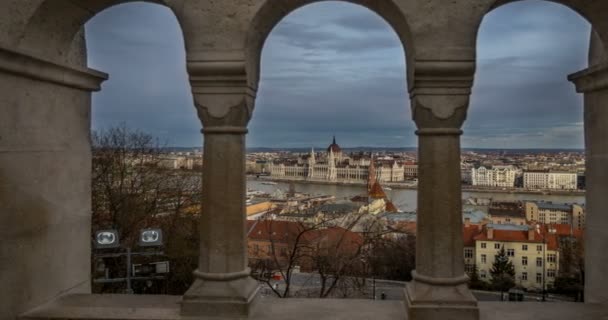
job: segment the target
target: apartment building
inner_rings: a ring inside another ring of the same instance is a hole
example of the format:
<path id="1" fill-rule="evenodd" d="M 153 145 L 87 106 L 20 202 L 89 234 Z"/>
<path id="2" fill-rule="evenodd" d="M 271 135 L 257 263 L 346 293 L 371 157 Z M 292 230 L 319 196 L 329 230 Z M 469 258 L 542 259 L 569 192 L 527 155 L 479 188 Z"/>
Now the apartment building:
<path id="1" fill-rule="evenodd" d="M 483 225 L 464 225 L 464 250 L 465 270 L 470 274 L 476 267 L 480 280 L 488 282 L 492 281 L 490 271 L 498 251 L 503 247 L 515 269 L 515 285 L 534 290 L 542 290 L 544 281 L 545 288 L 552 286 L 559 271 L 559 258 L 558 235 L 549 228 L 542 230 L 527 226 L 489 224 Z"/>
<path id="2" fill-rule="evenodd" d="M 524 188 L 531 189 L 540 189 L 563 190 L 576 190 L 578 185 L 578 178 L 577 173 L 561 172 L 535 171 L 528 171 L 523 173 L 524 181 Z"/>
<path id="3" fill-rule="evenodd" d="M 487 168 L 483 166 L 471 169 L 471 179 L 472 185 L 476 186 L 495 187 L 500 187 L 511 188 L 515 186 L 515 179 L 517 175 L 518 171 L 515 167 L 511 166 L 495 166 L 491 168 Z"/>
<path id="4" fill-rule="evenodd" d="M 585 224 L 585 209 L 584 205 L 574 204 L 561 204 L 543 201 L 527 201 L 525 204 L 525 214 L 527 220 L 545 224 L 569 224 L 576 228 L 583 228 Z"/>

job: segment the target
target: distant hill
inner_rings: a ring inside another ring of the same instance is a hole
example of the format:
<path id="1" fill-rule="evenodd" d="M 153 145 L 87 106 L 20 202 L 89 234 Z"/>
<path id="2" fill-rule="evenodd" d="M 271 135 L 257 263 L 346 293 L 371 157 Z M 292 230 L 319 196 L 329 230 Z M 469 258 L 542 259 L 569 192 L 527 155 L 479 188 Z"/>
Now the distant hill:
<path id="1" fill-rule="evenodd" d="M 541 148 L 517 148 L 513 149 L 497 148 L 464 148 L 461 150 L 469 152 L 492 153 L 499 153 L 512 154 L 523 153 L 527 154 L 546 153 L 575 152 L 584 152 L 584 149 L 562 148 L 563 149 L 553 148 L 549 149 Z M 418 147 L 404 147 L 400 148 L 392 147 L 376 147 L 361 146 L 357 147 L 345 147 L 341 149 L 347 153 L 358 152 L 369 152 L 371 151 L 376 153 L 381 152 L 409 152 L 416 151 Z M 251 148 L 247 148 L 247 152 L 278 152 L 283 151 L 297 153 L 305 153 L 310 151 L 310 148 L 292 148 L 270 147 L 253 147 Z M 186 152 L 201 151 L 203 147 L 167 147 L 163 149 L 169 152 Z M 325 151 L 326 147 L 313 147 L 317 151 Z"/>

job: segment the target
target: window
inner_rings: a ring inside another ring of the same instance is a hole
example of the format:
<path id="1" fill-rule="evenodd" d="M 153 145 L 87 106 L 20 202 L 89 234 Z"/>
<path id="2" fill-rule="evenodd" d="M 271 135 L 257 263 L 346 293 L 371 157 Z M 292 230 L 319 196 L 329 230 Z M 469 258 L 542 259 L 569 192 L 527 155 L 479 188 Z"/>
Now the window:
<path id="1" fill-rule="evenodd" d="M 522 245 L 522 251 L 527 251 L 528 250 L 528 246 L 526 245 Z"/>
<path id="2" fill-rule="evenodd" d="M 522 272 L 521 279 L 522 281 L 526 281 L 528 280 L 527 273 L 528 272 Z"/>
<path id="3" fill-rule="evenodd" d="M 486 243 L 484 242 L 481 243 L 481 248 L 485 249 L 486 247 Z"/>
<path id="4" fill-rule="evenodd" d="M 287 248 L 284 248 L 284 247 L 280 249 L 280 255 L 284 257 L 288 256 L 287 255 Z"/>
<path id="5" fill-rule="evenodd" d="M 273 246 L 269 245 L 268 244 L 267 249 L 268 254 L 271 254 L 272 252 L 272 247 Z"/>
<path id="6" fill-rule="evenodd" d="M 485 264 L 487 260 L 486 257 L 485 253 L 484 255 L 483 253 L 481 256 L 481 263 Z"/>
<path id="7" fill-rule="evenodd" d="M 496 249 L 500 249 L 500 244 L 499 243 L 495 243 L 494 248 Z"/>
<path id="8" fill-rule="evenodd" d="M 507 256 L 513 257 L 515 253 L 514 249 L 507 249 Z"/>
<path id="9" fill-rule="evenodd" d="M 543 249 L 542 250 L 542 245 L 537 245 L 536 247 L 537 251 L 542 251 Z"/>
<path id="10" fill-rule="evenodd" d="M 471 274 L 473 273 L 475 269 L 475 265 L 473 264 L 465 264 L 465 271 L 466 273 Z"/>
<path id="11" fill-rule="evenodd" d="M 259 252 L 259 246 L 258 244 L 254 244 L 253 248 L 254 254 L 258 254 Z"/>
<path id="12" fill-rule="evenodd" d="M 528 264 L 528 260 L 527 256 L 523 256 L 522 259 L 522 265 L 527 266 Z"/>
<path id="13" fill-rule="evenodd" d="M 539 257 L 537 257 L 536 262 L 536 266 L 538 267 L 542 267 L 543 265 L 543 259 Z"/>
<path id="14" fill-rule="evenodd" d="M 547 257 L 547 261 L 553 263 L 557 262 L 556 261 L 556 255 L 554 254 L 548 254 Z"/>
<path id="15" fill-rule="evenodd" d="M 467 258 L 473 258 L 473 250 L 469 248 L 465 248 L 464 251 L 464 257 Z"/>
<path id="16" fill-rule="evenodd" d="M 555 269 L 547 269 L 547 277 L 549 277 L 554 278 L 556 274 L 556 273 Z"/>
<path id="17" fill-rule="evenodd" d="M 536 273 L 536 281 L 537 283 L 541 283 L 542 281 L 542 274 L 540 273 Z"/>
<path id="18" fill-rule="evenodd" d="M 483 269 L 480 273 L 480 277 L 483 279 L 487 278 L 486 277 L 486 271 L 484 270 Z"/>

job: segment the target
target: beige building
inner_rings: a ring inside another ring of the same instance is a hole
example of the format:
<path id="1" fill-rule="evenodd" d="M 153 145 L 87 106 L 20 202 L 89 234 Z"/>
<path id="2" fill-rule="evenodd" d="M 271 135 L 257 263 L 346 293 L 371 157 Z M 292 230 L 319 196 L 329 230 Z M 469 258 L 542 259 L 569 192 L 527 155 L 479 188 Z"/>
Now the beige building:
<path id="1" fill-rule="evenodd" d="M 478 274 L 480 279 L 487 282 L 491 282 L 491 275 L 490 271 L 496 255 L 503 246 L 515 269 L 515 284 L 528 289 L 542 290 L 544 281 L 545 289 L 552 285 L 559 271 L 558 239 L 556 234 L 527 226 L 513 226 L 489 224 L 482 227 L 471 226 L 469 232 L 465 226 L 465 247 L 464 255 L 467 272 L 472 272 L 472 268 L 477 267 Z"/>
<path id="2" fill-rule="evenodd" d="M 577 204 L 559 204 L 550 202 L 538 201 L 526 201 L 525 206 L 526 220 L 533 221 L 545 224 L 570 224 L 577 228 L 583 228 L 585 224 L 585 210 L 584 206 Z"/>
<path id="3" fill-rule="evenodd" d="M 403 165 L 404 169 L 404 175 L 406 179 L 414 179 L 418 177 L 418 164 L 414 163 L 406 163 Z"/>
<path id="4" fill-rule="evenodd" d="M 355 159 L 351 159 L 343 154 L 340 147 L 336 142 L 334 137 L 333 143 L 327 148 L 327 152 L 325 156 L 320 157 L 312 150 L 306 159 L 298 159 L 298 161 L 275 163 L 268 163 L 268 170 L 273 178 L 293 180 L 332 181 L 337 182 L 363 182 L 367 181 L 370 170 L 370 160 L 366 160 L 362 158 Z M 392 164 L 385 163 L 381 163 L 375 167 L 376 180 L 380 182 L 399 182 L 404 180 L 404 166 L 392 160 Z"/>

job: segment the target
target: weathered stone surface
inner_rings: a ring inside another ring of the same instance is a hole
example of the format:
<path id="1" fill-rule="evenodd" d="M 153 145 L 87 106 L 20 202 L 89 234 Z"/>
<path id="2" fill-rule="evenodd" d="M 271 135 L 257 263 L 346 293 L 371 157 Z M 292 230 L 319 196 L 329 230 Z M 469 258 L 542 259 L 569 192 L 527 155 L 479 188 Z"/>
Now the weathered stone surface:
<path id="1" fill-rule="evenodd" d="M 170 7 L 183 30 L 194 101 L 205 132 L 204 213 L 201 222 L 201 252 L 196 282 L 184 299 L 161 299 L 158 307 L 112 309 L 112 298 L 85 297 L 83 301 L 97 307 L 62 306 L 58 309 L 87 313 L 89 318 L 124 318 L 177 318 L 179 313 L 205 315 L 215 312 L 259 318 L 379 319 L 404 317 L 407 303 L 414 319 L 441 318 L 451 310 L 466 309 L 458 318 L 476 319 L 475 302 L 463 283 L 459 177 L 460 129 L 466 117 L 475 66 L 477 32 L 485 14 L 513 0 L 348 0 L 366 7 L 383 17 L 399 36 L 407 53 L 409 91 L 420 140 L 419 240 L 417 270 L 419 277 L 409 286 L 406 303 L 384 303 L 333 301 L 329 304 L 297 300 L 283 304 L 259 304 L 266 307 L 253 309 L 257 287 L 246 273 L 244 198 L 245 194 L 244 157 L 246 127 L 252 115 L 259 78 L 260 57 L 264 41 L 276 24 L 293 10 L 318 0 L 156 0 L 149 1 Z M 68 292 L 89 291 L 90 171 L 90 92 L 98 89 L 104 75 L 81 67 L 86 63 L 82 25 L 101 10 L 129 0 L 1 0 L 0 9 L 0 61 L 0 229 L 0 282 L 7 293 L 0 303 L 0 319 L 14 319 L 16 315 Z M 592 23 L 595 32 L 590 53 L 590 63 L 597 66 L 572 78 L 585 95 L 586 142 L 588 165 L 588 220 L 586 258 L 586 294 L 588 301 L 608 306 L 606 274 L 608 263 L 602 251 L 608 241 L 608 215 L 602 214 L 608 206 L 608 149 L 607 72 L 602 66 L 608 41 L 608 1 L 554 0 L 575 10 Z M 503 305 L 481 304 L 481 319 L 507 319 Z M 519 304 L 515 316 L 527 311 L 539 320 L 547 314 L 565 315 L 547 307 L 547 313 L 538 312 L 538 305 Z M 581 319 L 601 319 L 594 306 L 575 305 Z M 136 297 L 122 298 L 127 303 L 139 303 Z"/>
<path id="2" fill-rule="evenodd" d="M 90 197 L 91 153 L 89 140 L 90 130 L 90 93 L 74 87 L 85 86 L 88 81 L 72 81 L 73 86 L 59 85 L 59 81 L 47 82 L 30 78 L 29 73 L 25 77 L 17 75 L 20 64 L 12 64 L 11 73 L 0 73 L 0 194 L 0 282 L 5 290 L 0 305 L 0 319 L 13 319 L 18 314 L 67 292 L 88 292 L 90 288 Z M 40 70 L 40 74 L 46 73 L 49 79 L 66 79 L 61 76 L 67 69 L 48 66 L 48 69 Z M 5 67 L 11 64 L 1 60 L 0 66 Z"/>
<path id="3" fill-rule="evenodd" d="M 608 98 L 608 66 L 604 63 L 571 75 L 569 79 L 575 84 L 578 91 L 585 93 L 584 105 L 585 138 L 586 160 L 586 210 L 585 245 L 585 296 L 586 302 L 603 304 L 608 310 L 608 276 L 608 257 L 605 252 L 608 241 L 608 216 L 606 212 L 608 205 L 608 158 L 608 109 L 606 105 Z M 596 53 L 589 58 L 596 61 L 601 61 L 602 57 Z"/>
<path id="4" fill-rule="evenodd" d="M 21 320 L 70 319 L 127 320 L 179 320 L 196 319 L 215 320 L 224 319 L 228 320 L 239 319 L 234 317 L 201 317 L 193 318 L 180 316 L 179 302 L 180 298 L 176 296 L 101 295 L 71 295 L 44 305 L 21 316 Z M 303 320 L 307 319 L 324 320 L 382 320 L 409 319 L 404 313 L 404 303 L 399 301 L 360 300 L 352 299 L 281 299 L 267 298 L 259 301 L 259 307 L 246 319 L 259 320 Z M 608 319 L 608 310 L 598 305 L 587 305 L 580 303 L 500 302 L 480 302 L 480 319 L 485 320 L 597 320 Z M 435 319 L 452 319 L 446 316 Z"/>

